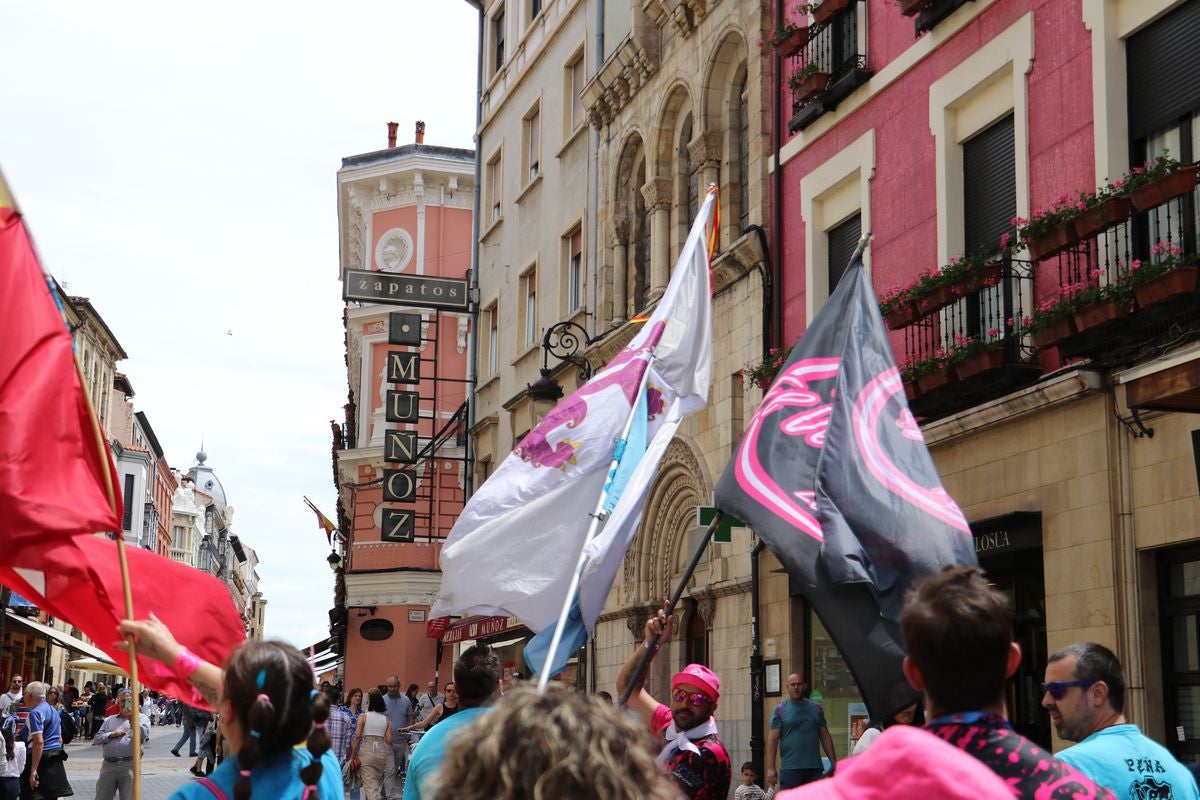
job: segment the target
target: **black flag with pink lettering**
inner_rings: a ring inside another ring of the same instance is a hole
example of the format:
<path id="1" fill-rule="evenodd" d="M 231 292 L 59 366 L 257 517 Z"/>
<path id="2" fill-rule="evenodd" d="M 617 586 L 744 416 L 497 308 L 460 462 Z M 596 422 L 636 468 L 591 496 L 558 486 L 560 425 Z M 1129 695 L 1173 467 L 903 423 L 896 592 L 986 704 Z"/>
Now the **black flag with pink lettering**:
<path id="1" fill-rule="evenodd" d="M 912 702 L 916 695 L 901 673 L 903 650 L 897 622 L 905 595 L 916 581 L 951 564 L 977 564 L 972 538 L 962 513 L 944 489 L 905 396 L 868 275 L 857 256 L 828 302 L 818 312 L 764 396 L 715 492 L 715 505 L 753 528 L 782 562 L 824 624 L 854 676 L 873 717 L 881 719 Z"/>

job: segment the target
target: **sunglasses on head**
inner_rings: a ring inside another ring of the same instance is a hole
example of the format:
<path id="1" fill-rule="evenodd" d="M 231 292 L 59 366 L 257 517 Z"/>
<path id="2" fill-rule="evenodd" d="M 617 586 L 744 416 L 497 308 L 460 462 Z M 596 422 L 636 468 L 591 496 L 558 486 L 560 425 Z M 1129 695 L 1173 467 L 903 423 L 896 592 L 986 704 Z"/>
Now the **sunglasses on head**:
<path id="1" fill-rule="evenodd" d="M 691 706 L 700 707 L 711 701 L 707 694 L 700 692 L 688 692 L 683 689 L 677 689 L 672 693 L 672 697 L 675 702 L 681 702 L 686 699 Z"/>
<path id="2" fill-rule="evenodd" d="M 1073 687 L 1087 688 L 1097 682 L 1096 680 L 1075 680 L 1073 681 L 1061 681 L 1041 683 L 1040 687 L 1043 694 L 1049 693 L 1054 700 L 1062 700 L 1065 696 L 1067 689 Z"/>

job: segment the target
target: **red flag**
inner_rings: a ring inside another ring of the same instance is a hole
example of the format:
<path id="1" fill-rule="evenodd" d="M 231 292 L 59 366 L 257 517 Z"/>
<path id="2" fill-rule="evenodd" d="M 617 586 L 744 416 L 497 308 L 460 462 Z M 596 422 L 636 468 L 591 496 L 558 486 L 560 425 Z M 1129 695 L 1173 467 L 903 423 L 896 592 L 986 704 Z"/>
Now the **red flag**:
<path id="1" fill-rule="evenodd" d="M 71 338 L 51 292 L 19 213 L 0 214 L 0 542 L 8 552 L 25 536 L 43 541 L 47 535 L 73 535 L 121 529 L 122 501 L 110 452 L 95 432 L 95 423 L 76 369 Z M 3 181 L 0 177 L 0 201 L 3 197 Z"/>
<path id="2" fill-rule="evenodd" d="M 120 666 L 129 671 L 129 654 L 112 646 L 119 639 L 118 622 L 125 617 L 122 584 L 116 542 L 102 537 L 85 536 L 46 540 L 42 545 L 22 547 L 0 559 L 0 582 L 12 588 L 44 610 L 77 626 Z M 201 658 L 221 666 L 245 637 L 244 627 L 225 585 L 207 573 L 139 548 L 125 548 L 132 585 L 134 618 L 145 619 L 151 611 L 171 630 L 177 640 Z M 139 680 L 150 688 L 175 696 L 190 706 L 210 708 L 193 685 L 177 677 L 169 666 L 138 656 Z"/>

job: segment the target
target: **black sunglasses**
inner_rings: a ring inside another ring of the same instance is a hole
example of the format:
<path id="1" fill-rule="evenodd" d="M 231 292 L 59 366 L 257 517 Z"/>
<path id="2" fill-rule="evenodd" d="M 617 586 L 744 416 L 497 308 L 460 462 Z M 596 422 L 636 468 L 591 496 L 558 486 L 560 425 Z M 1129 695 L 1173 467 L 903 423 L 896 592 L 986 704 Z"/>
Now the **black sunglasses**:
<path id="1" fill-rule="evenodd" d="M 1096 680 L 1076 680 L 1072 681 L 1059 681 L 1055 682 L 1041 683 L 1040 687 L 1043 694 L 1049 693 L 1056 700 L 1062 700 L 1065 696 L 1067 689 L 1073 687 L 1078 687 L 1087 688 L 1097 682 Z"/>

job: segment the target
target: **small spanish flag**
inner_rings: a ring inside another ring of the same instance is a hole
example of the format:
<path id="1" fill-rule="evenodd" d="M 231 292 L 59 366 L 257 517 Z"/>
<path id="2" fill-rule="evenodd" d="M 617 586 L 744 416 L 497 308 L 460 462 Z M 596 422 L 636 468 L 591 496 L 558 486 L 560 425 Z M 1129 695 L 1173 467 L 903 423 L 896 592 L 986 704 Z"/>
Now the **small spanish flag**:
<path id="1" fill-rule="evenodd" d="M 318 527 L 322 529 L 326 532 L 328 542 L 332 545 L 332 536 L 336 529 L 336 525 L 328 518 L 305 496 L 303 498 L 306 505 L 317 515 Z"/>

